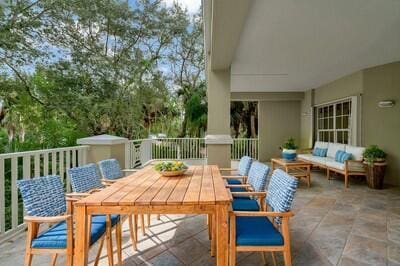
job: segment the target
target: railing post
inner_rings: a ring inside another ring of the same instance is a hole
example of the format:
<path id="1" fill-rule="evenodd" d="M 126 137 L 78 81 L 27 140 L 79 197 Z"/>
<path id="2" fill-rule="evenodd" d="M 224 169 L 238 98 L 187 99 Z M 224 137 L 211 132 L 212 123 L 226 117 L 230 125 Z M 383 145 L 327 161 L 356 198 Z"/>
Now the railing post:
<path id="1" fill-rule="evenodd" d="M 128 142 L 128 139 L 121 137 L 114 136 L 108 135 L 99 135 L 97 136 L 90 137 L 79 139 L 77 140 L 77 144 L 89 146 L 86 159 L 87 163 L 95 163 L 99 161 L 107 159 L 114 158 L 118 160 L 122 168 L 127 168 L 130 166 L 129 155 L 126 154 L 129 153 L 129 146 L 128 149 L 128 153 L 126 150 L 126 146 Z"/>

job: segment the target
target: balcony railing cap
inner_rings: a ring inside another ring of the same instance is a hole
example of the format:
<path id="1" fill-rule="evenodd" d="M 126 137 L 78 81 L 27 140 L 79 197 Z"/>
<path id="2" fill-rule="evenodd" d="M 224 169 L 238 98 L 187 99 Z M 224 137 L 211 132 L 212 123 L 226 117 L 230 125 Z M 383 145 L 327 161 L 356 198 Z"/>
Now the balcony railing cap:
<path id="1" fill-rule="evenodd" d="M 77 144 L 84 145 L 110 145 L 127 143 L 129 140 L 126 138 L 110 135 L 104 134 L 102 135 L 100 135 L 83 138 L 77 140 Z"/>
<path id="2" fill-rule="evenodd" d="M 231 136 L 230 135 L 218 134 L 208 134 L 210 135 L 206 135 L 205 139 L 205 143 L 208 144 L 222 144 L 229 145 L 233 143 L 233 140 Z"/>

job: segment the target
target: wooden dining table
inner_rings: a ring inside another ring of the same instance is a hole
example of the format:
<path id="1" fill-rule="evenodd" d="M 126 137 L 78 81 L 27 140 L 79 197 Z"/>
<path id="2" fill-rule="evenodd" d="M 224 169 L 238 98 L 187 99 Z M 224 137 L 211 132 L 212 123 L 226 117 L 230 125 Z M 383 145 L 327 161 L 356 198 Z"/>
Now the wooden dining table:
<path id="1" fill-rule="evenodd" d="M 228 212 L 231 205 L 232 197 L 226 187 L 217 165 L 190 166 L 184 175 L 176 177 L 165 177 L 153 169 L 153 166 L 149 165 L 135 173 L 119 180 L 110 186 L 75 203 L 74 211 L 75 215 L 75 235 L 80 237 L 75 237 L 74 254 L 74 266 L 87 265 L 88 259 L 88 244 L 87 233 L 90 214 L 123 214 L 127 215 L 136 214 L 208 214 L 211 225 L 211 255 L 215 255 L 217 265 L 228 265 Z"/>

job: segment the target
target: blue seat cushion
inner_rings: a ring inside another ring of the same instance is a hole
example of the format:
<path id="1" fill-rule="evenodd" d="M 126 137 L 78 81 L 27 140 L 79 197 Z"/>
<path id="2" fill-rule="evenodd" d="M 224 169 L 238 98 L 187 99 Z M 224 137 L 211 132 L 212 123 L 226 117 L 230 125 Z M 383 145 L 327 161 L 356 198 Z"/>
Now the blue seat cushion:
<path id="1" fill-rule="evenodd" d="M 248 197 L 236 197 L 233 199 L 232 206 L 233 210 L 236 211 L 259 211 L 259 206 L 257 201 Z"/>
<path id="2" fill-rule="evenodd" d="M 62 249 L 65 249 L 67 245 L 67 231 L 66 220 L 53 226 L 49 229 L 41 234 L 32 241 L 32 248 Z M 90 245 L 94 244 L 98 239 L 102 237 L 106 230 L 106 215 L 97 215 L 93 216 L 92 215 L 91 234 Z M 119 221 L 119 215 L 111 215 L 111 222 L 113 226 Z"/>
<path id="3" fill-rule="evenodd" d="M 239 246 L 281 246 L 285 243 L 281 234 L 273 225 L 268 218 L 264 217 L 242 217 L 238 216 L 240 217 L 236 217 L 236 244 Z"/>
<path id="4" fill-rule="evenodd" d="M 243 187 L 231 187 L 230 190 L 232 192 L 246 192 L 247 190 Z"/>
<path id="5" fill-rule="evenodd" d="M 238 179 L 227 179 L 227 183 L 231 185 L 238 185 L 242 184 L 240 180 Z"/>

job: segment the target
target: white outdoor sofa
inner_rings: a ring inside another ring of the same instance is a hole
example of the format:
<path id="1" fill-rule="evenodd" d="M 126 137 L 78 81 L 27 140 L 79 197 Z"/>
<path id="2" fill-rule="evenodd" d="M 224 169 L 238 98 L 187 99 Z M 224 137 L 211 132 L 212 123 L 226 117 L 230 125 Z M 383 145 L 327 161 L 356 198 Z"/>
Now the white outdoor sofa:
<path id="1" fill-rule="evenodd" d="M 344 175 L 345 179 L 345 187 L 347 188 L 349 184 L 348 179 L 349 176 L 356 176 L 365 175 L 365 171 L 363 165 L 363 153 L 365 149 L 364 147 L 359 147 L 348 145 L 336 143 L 320 142 L 315 142 L 314 149 L 317 148 L 327 149 L 327 156 L 325 157 L 314 156 L 312 153 L 312 149 L 308 150 L 309 153 L 298 154 L 298 159 L 312 163 L 314 167 L 315 166 L 322 168 L 327 169 L 327 179 L 331 178 L 330 177 L 330 171 L 336 172 Z M 351 160 L 347 160 L 343 163 L 335 161 L 335 156 L 338 149 L 352 154 Z"/>

